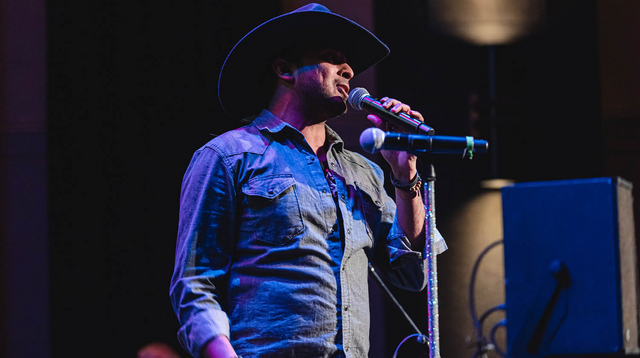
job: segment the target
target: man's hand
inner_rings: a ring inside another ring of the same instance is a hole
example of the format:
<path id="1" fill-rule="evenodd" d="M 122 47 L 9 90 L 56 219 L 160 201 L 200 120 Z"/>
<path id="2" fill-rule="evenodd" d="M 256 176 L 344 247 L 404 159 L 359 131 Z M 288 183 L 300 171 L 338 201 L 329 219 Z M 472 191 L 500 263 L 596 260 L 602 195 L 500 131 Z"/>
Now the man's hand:
<path id="1" fill-rule="evenodd" d="M 385 159 L 390 165 L 394 176 L 399 183 L 409 183 L 414 178 L 417 173 L 416 165 L 417 157 L 405 151 L 400 151 L 382 150 L 381 153 Z M 410 106 L 399 101 L 388 97 L 384 97 L 380 101 L 385 109 L 390 109 L 391 112 L 396 114 L 402 112 L 406 113 L 412 117 L 424 122 L 423 116 L 419 112 L 411 110 Z M 394 129 L 392 124 L 384 121 L 374 114 L 369 114 L 367 117 L 375 126 L 385 131 L 399 131 Z M 405 132 L 402 129 L 398 132 Z"/>
<path id="2" fill-rule="evenodd" d="M 203 348 L 202 355 L 205 358 L 233 358 L 238 357 L 229 341 L 227 337 L 221 334 L 212 340 Z"/>

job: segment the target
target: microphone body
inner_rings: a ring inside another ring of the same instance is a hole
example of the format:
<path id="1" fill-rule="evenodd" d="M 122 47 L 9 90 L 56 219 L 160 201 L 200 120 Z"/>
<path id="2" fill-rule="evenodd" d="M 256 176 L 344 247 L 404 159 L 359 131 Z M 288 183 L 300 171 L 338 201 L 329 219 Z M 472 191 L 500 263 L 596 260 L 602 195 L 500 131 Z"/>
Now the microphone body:
<path id="1" fill-rule="evenodd" d="M 406 151 L 418 154 L 421 153 L 446 154 L 465 154 L 465 150 L 474 153 L 486 153 L 488 150 L 488 142 L 484 140 L 476 140 L 471 137 L 437 136 L 430 136 L 426 135 L 385 132 L 377 128 L 368 128 L 360 135 L 360 143 L 363 149 L 370 153 L 376 153 L 383 149 L 390 150 Z"/>
<path id="2" fill-rule="evenodd" d="M 393 113 L 389 110 L 383 107 L 381 102 L 370 96 L 367 90 L 361 87 L 358 87 L 351 90 L 349 94 L 348 101 L 351 107 L 357 110 L 365 110 L 378 116 L 384 120 L 389 122 L 409 132 L 420 133 L 427 135 L 432 135 L 435 133 L 434 129 L 423 122 L 410 116 L 405 113 Z"/>

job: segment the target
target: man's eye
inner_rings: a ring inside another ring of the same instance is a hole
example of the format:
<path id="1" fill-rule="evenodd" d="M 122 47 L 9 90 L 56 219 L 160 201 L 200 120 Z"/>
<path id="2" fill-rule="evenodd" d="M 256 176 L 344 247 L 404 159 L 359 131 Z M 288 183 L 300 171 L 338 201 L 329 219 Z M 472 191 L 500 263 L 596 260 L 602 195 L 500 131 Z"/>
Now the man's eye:
<path id="1" fill-rule="evenodd" d="M 335 56 L 332 54 L 324 54 L 322 57 L 322 59 L 328 62 L 333 63 L 334 63 L 335 60 Z"/>

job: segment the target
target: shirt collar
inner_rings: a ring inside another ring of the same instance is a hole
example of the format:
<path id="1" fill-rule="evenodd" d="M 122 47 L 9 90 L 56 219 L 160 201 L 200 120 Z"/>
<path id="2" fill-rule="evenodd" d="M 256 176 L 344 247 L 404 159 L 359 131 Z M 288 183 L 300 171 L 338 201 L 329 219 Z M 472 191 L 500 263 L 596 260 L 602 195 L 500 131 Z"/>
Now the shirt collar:
<path id="1" fill-rule="evenodd" d="M 327 125 L 325 125 L 326 133 L 326 137 L 325 141 L 329 144 L 329 148 L 334 147 L 334 149 L 338 150 L 342 150 L 344 146 L 344 143 L 340 136 L 333 130 Z"/>
<path id="2" fill-rule="evenodd" d="M 284 128 L 288 127 L 300 135 L 302 135 L 297 129 L 282 120 L 267 109 L 263 109 L 259 116 L 254 119 L 253 122 L 257 129 L 261 131 L 265 130 L 271 133 L 276 133 L 281 132 Z M 329 144 L 329 147 L 334 146 L 335 149 L 342 150 L 344 146 L 344 142 L 338 134 L 327 125 L 325 123 L 326 137 L 325 141 Z"/>
<path id="3" fill-rule="evenodd" d="M 285 127 L 289 127 L 295 129 L 290 125 L 279 118 L 271 112 L 269 110 L 263 109 L 259 116 L 254 119 L 253 124 L 261 131 L 265 130 L 272 133 L 276 133 L 282 131 Z"/>

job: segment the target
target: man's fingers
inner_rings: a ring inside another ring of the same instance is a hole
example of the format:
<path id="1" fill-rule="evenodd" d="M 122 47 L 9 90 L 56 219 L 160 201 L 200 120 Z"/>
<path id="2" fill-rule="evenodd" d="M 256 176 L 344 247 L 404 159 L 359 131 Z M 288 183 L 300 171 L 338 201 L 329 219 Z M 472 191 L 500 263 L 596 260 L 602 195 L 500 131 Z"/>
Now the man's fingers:
<path id="1" fill-rule="evenodd" d="M 391 108 L 391 112 L 393 113 L 397 113 L 402 112 L 408 113 L 411 109 L 407 104 L 401 103 L 397 103 Z"/>
<path id="2" fill-rule="evenodd" d="M 410 110 L 406 113 L 409 115 L 414 118 L 418 119 L 423 122 L 424 122 L 424 119 L 421 113 L 417 111 L 413 110 Z"/>
<path id="3" fill-rule="evenodd" d="M 399 102 L 401 101 L 392 98 L 386 97 L 384 97 L 380 100 L 384 108 L 388 109 L 395 105 L 402 102 Z"/>
<path id="4" fill-rule="evenodd" d="M 394 128 L 392 124 L 388 122 L 383 120 L 377 116 L 373 114 L 367 114 L 367 119 L 372 122 L 372 124 L 378 128 L 386 132 L 390 131 L 394 131 Z"/>
<path id="5" fill-rule="evenodd" d="M 379 117 L 373 114 L 368 114 L 367 117 L 368 120 L 372 122 L 375 126 L 380 128 L 382 126 L 383 122 Z"/>
<path id="6" fill-rule="evenodd" d="M 412 111 L 410 106 L 401 102 L 398 100 L 391 98 L 387 97 L 383 97 L 380 101 L 385 109 L 389 109 L 392 113 L 397 113 L 402 112 L 406 113 L 410 115 Z M 419 112 L 418 115 L 420 115 Z"/>
<path id="7" fill-rule="evenodd" d="M 399 100 L 387 97 L 384 97 L 380 99 L 383 107 L 391 112 L 396 114 L 401 112 L 405 113 L 414 118 L 424 122 L 424 118 L 420 112 L 412 110 L 410 106 L 399 101 Z M 375 126 L 388 131 L 394 131 L 395 129 L 392 125 L 383 121 L 377 116 L 371 114 L 366 117 L 375 125 Z"/>

